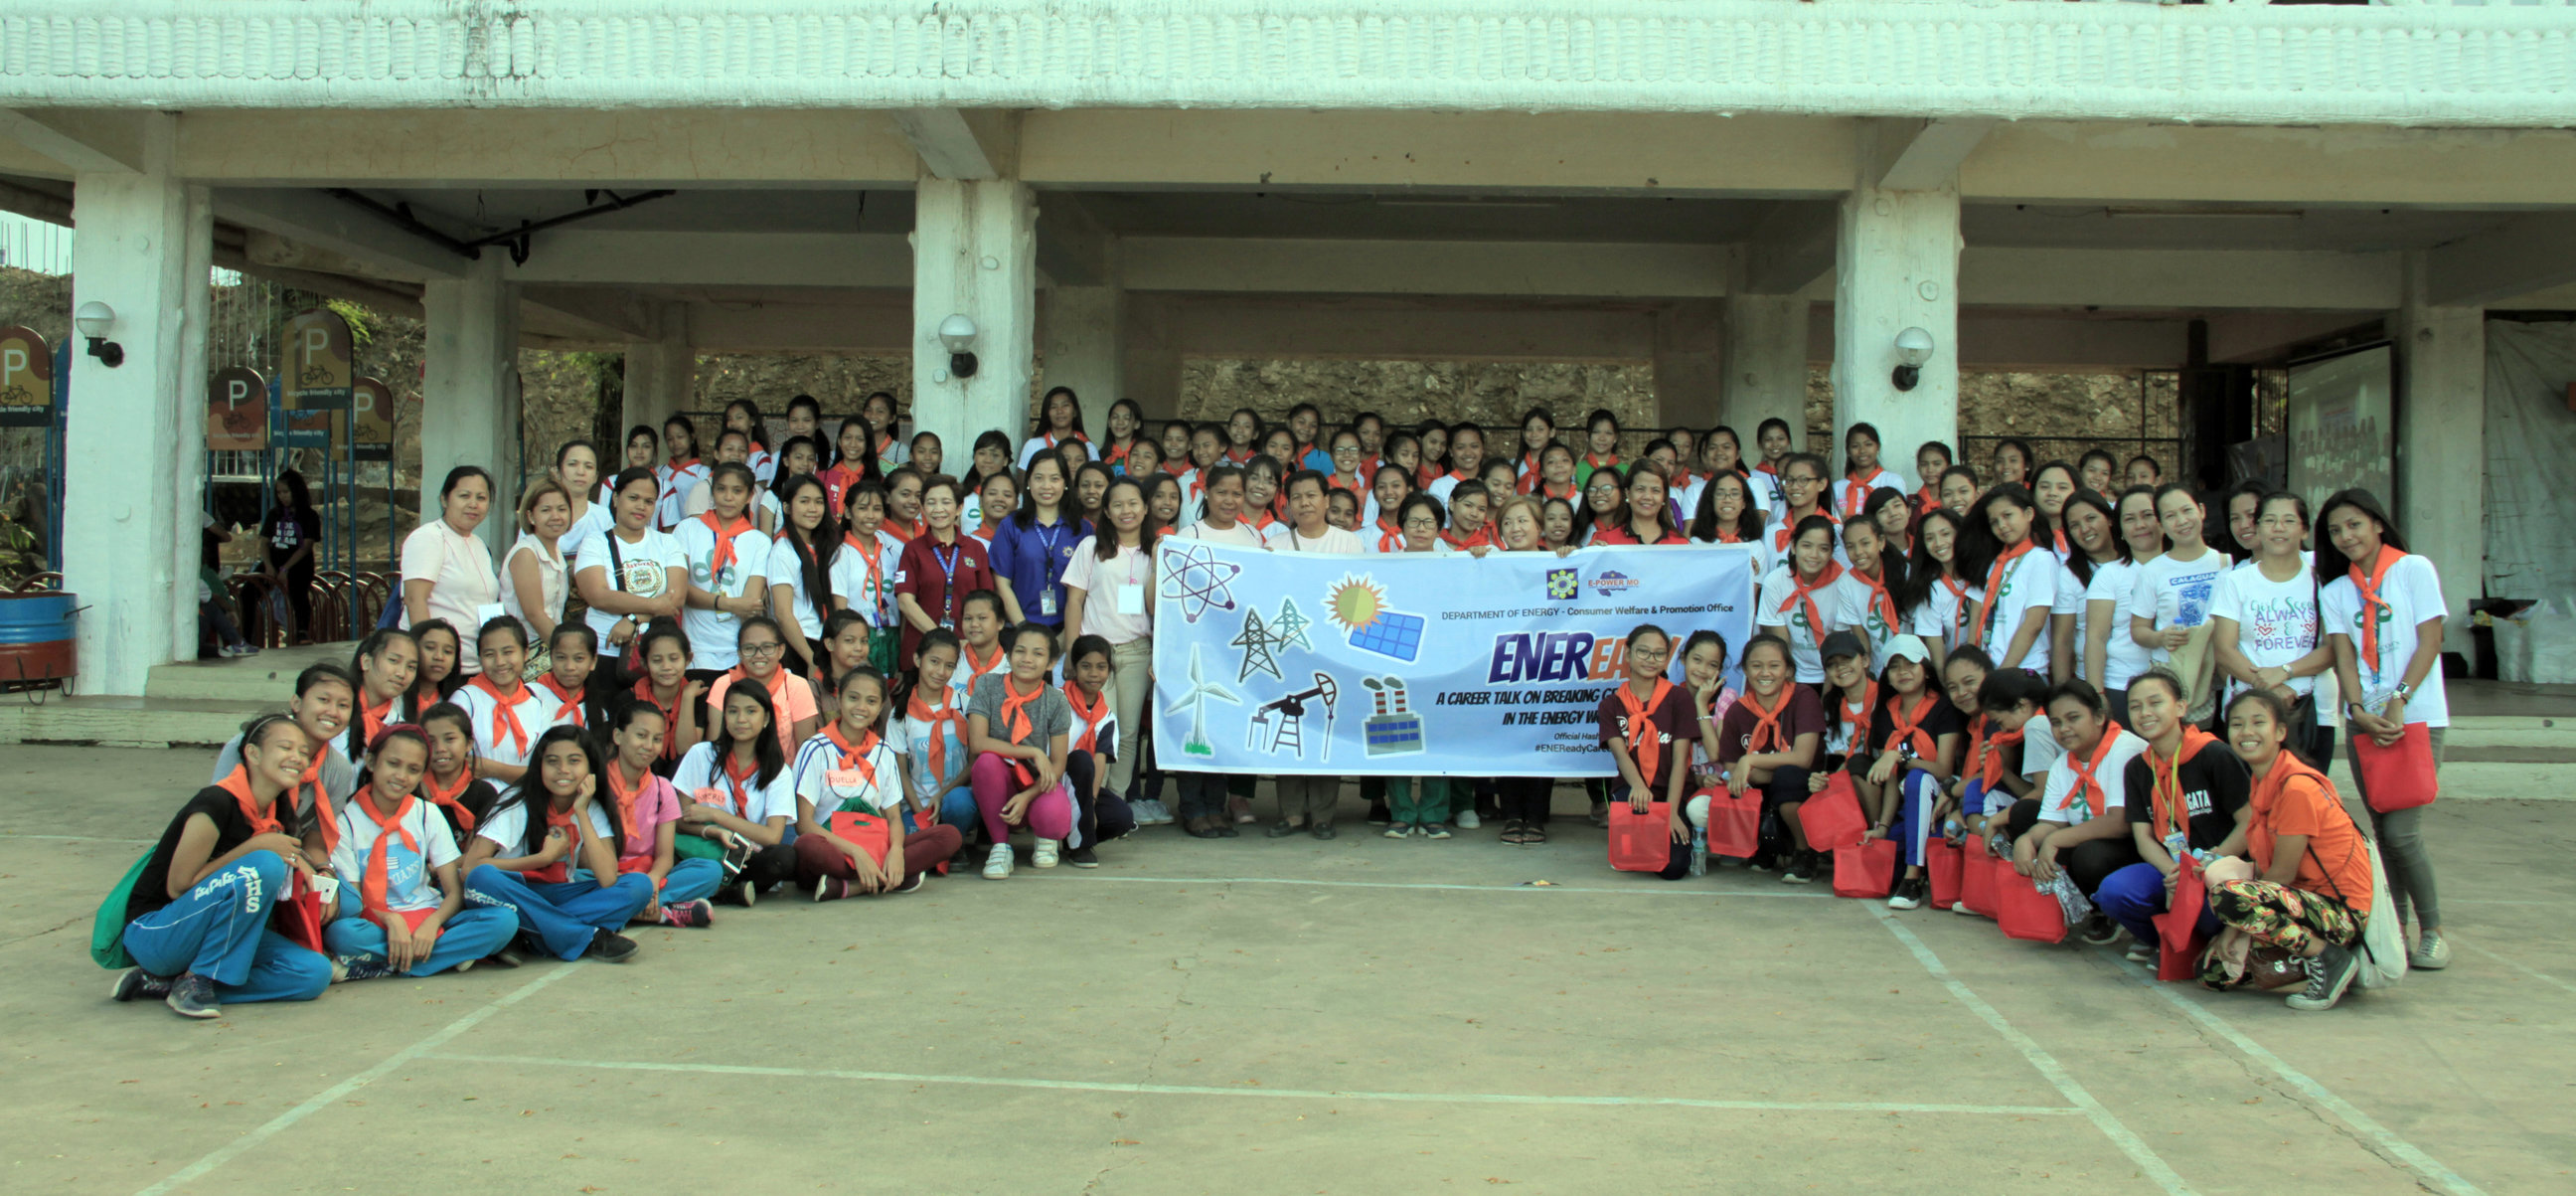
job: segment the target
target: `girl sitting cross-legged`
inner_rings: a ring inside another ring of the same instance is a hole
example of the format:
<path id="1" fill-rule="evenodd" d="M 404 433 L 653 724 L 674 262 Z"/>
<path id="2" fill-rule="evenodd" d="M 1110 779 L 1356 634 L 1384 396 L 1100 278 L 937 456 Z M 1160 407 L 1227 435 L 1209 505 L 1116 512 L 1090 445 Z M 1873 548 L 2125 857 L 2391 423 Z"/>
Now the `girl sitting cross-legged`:
<path id="1" fill-rule="evenodd" d="M 330 862 L 340 881 L 336 917 L 325 926 L 325 942 L 346 981 L 393 975 L 429 976 L 451 968 L 462 970 L 502 949 L 517 932 L 516 920 L 505 910 L 466 903 L 456 865 L 461 857 L 447 818 L 419 792 L 430 770 L 431 746 L 421 727 L 396 723 L 380 731 L 368 753 L 369 767 L 341 818 L 342 832 Z"/>
<path id="2" fill-rule="evenodd" d="M 746 685 L 730 688 L 713 719 L 716 735 L 686 752 L 672 780 L 680 801 L 680 821 L 674 836 L 674 851 L 690 859 L 715 863 L 724 874 L 716 899 L 750 907 L 761 893 L 796 877 L 796 857 L 788 833 L 798 818 L 793 778 L 773 727 L 777 716 L 765 687 Z"/>
<path id="3" fill-rule="evenodd" d="M 616 845 L 624 839 L 612 803 L 599 800 L 604 766 L 593 740 L 579 728 L 560 726 L 544 731 L 530 754 L 529 777 L 513 788 L 478 826 L 463 863 L 470 900 L 516 912 L 522 947 L 567 960 L 586 957 L 609 962 L 629 962 L 639 948 L 617 932 L 655 898 L 652 881 L 643 874 L 618 871 Z M 587 879 L 572 881 L 570 860 L 582 861 Z"/>
<path id="4" fill-rule="evenodd" d="M 902 834 L 905 792 L 897 756 L 883 740 L 879 729 L 887 698 L 886 680 L 873 666 L 861 665 L 842 675 L 837 686 L 838 718 L 801 746 L 793 773 L 799 832 L 794 844 L 798 879 L 812 888 L 816 902 L 854 895 L 910 892 L 920 887 L 929 871 L 956 853 L 963 841 L 958 829 L 943 822 Z"/>

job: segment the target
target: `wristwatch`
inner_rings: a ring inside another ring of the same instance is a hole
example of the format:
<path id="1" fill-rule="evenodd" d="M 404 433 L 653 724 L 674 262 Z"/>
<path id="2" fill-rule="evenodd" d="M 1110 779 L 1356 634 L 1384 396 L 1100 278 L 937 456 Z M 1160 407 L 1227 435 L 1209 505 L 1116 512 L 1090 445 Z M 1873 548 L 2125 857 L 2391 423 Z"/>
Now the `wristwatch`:
<path id="1" fill-rule="evenodd" d="M 2401 682 L 2393 691 L 2394 695 L 2401 701 L 2411 701 L 2415 687 Z"/>

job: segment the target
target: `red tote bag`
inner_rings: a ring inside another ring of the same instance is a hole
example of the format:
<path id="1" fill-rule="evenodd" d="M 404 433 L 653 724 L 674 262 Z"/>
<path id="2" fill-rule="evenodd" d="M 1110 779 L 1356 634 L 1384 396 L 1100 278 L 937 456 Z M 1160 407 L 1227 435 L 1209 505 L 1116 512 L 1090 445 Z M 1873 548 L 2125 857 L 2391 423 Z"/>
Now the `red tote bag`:
<path id="1" fill-rule="evenodd" d="M 1709 854 L 1749 859 L 1758 852 L 1762 797 L 1758 791 L 1736 795 L 1721 787 L 1703 791 L 1709 800 L 1706 840 Z"/>
<path id="2" fill-rule="evenodd" d="M 1864 843 L 1841 846 L 1834 849 L 1833 891 L 1837 896 L 1849 898 L 1885 898 L 1892 889 L 1894 873 L 1899 859 L 1898 845 L 1890 839 L 1882 838 Z"/>
<path id="3" fill-rule="evenodd" d="M 2188 856 L 2178 860 L 2179 867 L 2167 911 L 2153 916 L 2151 920 L 2160 937 L 2157 977 L 2161 981 L 2187 980 L 2198 976 L 2200 957 L 2207 943 L 2199 933 L 2199 924 L 2206 902 L 2206 886 L 2200 865 Z"/>
<path id="4" fill-rule="evenodd" d="M 831 833 L 860 848 L 872 857 L 879 867 L 883 867 L 889 857 L 894 837 L 891 825 L 886 817 L 853 811 L 840 811 L 829 814 L 825 824 Z"/>
<path id="5" fill-rule="evenodd" d="M 1824 790 L 1812 796 L 1800 807 L 1798 815 L 1809 849 L 1827 851 L 1860 842 L 1867 827 L 1849 774 L 1837 771 L 1830 779 Z"/>
<path id="6" fill-rule="evenodd" d="M 2354 767 L 2365 791 L 2370 810 L 2383 814 L 2433 803 L 2438 795 L 2438 782 L 2427 723 L 2408 723 L 2396 743 L 2384 748 L 2366 734 L 2350 741 Z"/>
<path id="7" fill-rule="evenodd" d="M 2065 913 L 2054 894 L 2043 890 L 2027 877 L 2008 871 L 1995 879 L 1995 896 L 1999 926 L 2008 938 L 2053 944 L 2062 942 L 2066 935 Z"/>
<path id="8" fill-rule="evenodd" d="M 1651 802 L 1643 814 L 1634 813 L 1626 800 L 1615 800 L 1609 805 L 1608 847 L 1610 864 L 1615 870 L 1626 871 L 1661 872 L 1669 862 L 1672 845 L 1669 828 L 1671 805 L 1665 801 Z"/>
<path id="9" fill-rule="evenodd" d="M 315 952 L 326 954 L 321 915 L 324 900 L 301 869 L 290 869 L 291 879 L 288 898 L 277 905 L 272 914 L 271 928 L 290 941 Z M 352 885 L 347 891 L 351 897 L 357 896 Z"/>
<path id="10" fill-rule="evenodd" d="M 1998 865 L 1990 854 L 1986 841 L 1981 837 L 1972 837 L 1962 851 L 1959 895 L 1956 903 L 1974 914 L 1992 918 L 1995 914 L 1994 891 Z"/>
<path id="11" fill-rule="evenodd" d="M 1931 906 L 1946 911 L 1959 901 L 1967 853 L 1960 847 L 1937 835 L 1928 842 L 1925 851 L 1925 869 L 1929 882 Z"/>

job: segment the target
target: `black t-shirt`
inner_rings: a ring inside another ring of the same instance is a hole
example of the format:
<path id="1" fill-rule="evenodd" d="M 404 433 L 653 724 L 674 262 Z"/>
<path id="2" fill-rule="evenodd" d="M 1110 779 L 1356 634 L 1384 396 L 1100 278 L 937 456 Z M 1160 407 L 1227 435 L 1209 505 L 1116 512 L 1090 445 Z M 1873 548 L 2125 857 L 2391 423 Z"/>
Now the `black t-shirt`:
<path id="1" fill-rule="evenodd" d="M 470 782 L 457 795 L 457 801 L 475 816 L 478 826 L 487 821 L 499 798 L 498 790 L 489 781 L 477 779 Z M 461 825 L 454 811 L 438 804 L 437 809 L 446 819 L 461 848 L 473 833 Z M 593 722 L 593 726 L 604 725 Z"/>
<path id="2" fill-rule="evenodd" d="M 1933 695 L 1933 708 L 1923 716 L 1918 728 L 1931 737 L 1936 746 L 1941 736 L 1963 733 L 1965 721 L 1945 696 Z M 1873 755 L 1885 751 L 1894 732 L 1894 719 L 1890 706 L 1900 702 L 1911 703 L 1903 697 L 1892 695 L 1873 712 L 1868 737 L 1868 751 Z M 1910 701 L 1921 701 L 1920 696 Z"/>
<path id="3" fill-rule="evenodd" d="M 2223 742 L 2213 740 L 2179 765 L 2176 778 L 2188 816 L 2189 846 L 2203 850 L 2215 848 L 2233 831 L 2236 811 L 2249 802 L 2250 774 L 2243 761 Z M 2152 825 L 2155 775 L 2146 755 L 2130 760 L 2124 771 L 2126 819 L 2131 823 Z"/>
<path id="4" fill-rule="evenodd" d="M 126 916 L 128 922 L 164 907 L 172 902 L 166 880 L 186 824 L 194 814 L 208 815 L 217 830 L 217 839 L 207 859 L 219 858 L 256 835 L 233 793 L 216 785 L 203 788 L 172 818 L 155 848 L 150 861 L 130 892 Z"/>
<path id="5" fill-rule="evenodd" d="M 262 535 L 268 540 L 267 561 L 271 568 L 278 568 L 301 547 L 312 544 L 318 539 L 318 516 L 310 510 L 293 510 L 281 507 L 271 511 Z M 313 556 L 309 551 L 294 569 L 300 574 L 314 569 Z"/>

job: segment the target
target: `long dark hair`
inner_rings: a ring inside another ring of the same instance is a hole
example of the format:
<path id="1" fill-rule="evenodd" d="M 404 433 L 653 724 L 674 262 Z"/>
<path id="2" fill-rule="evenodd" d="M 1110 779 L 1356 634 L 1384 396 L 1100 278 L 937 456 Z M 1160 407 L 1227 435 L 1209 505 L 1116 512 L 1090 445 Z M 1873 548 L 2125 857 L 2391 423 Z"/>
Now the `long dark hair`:
<path id="1" fill-rule="evenodd" d="M 1713 476 L 1702 485 L 1688 531 L 1689 539 L 1702 542 L 1715 542 L 1726 529 L 1719 525 L 1715 509 L 1715 492 L 1721 477 Z M 1727 472 L 1722 476 L 1733 479 L 1743 496 L 1743 502 L 1733 530 L 1741 542 L 1748 544 L 1759 543 L 1765 529 L 1762 513 L 1754 503 L 1750 483 L 1741 472 L 1740 454 L 1738 470 Z M 1730 437 L 1734 434 L 1721 427 Z"/>
<path id="2" fill-rule="evenodd" d="M 839 444 L 842 433 L 854 423 L 862 434 L 863 450 L 857 463 L 862 479 L 883 482 L 876 446 L 877 430 L 861 413 L 843 417 L 842 426 L 818 448 L 818 471 L 839 464 L 847 463 L 848 459 L 840 455 Z"/>
<path id="3" fill-rule="evenodd" d="M 439 699 L 445 699 L 463 686 L 466 676 L 462 668 L 463 658 L 463 643 L 461 633 L 444 618 L 432 618 L 415 624 L 409 629 L 416 645 L 432 633 L 442 632 L 457 643 L 457 657 L 446 676 L 440 679 L 436 686 Z M 413 721 L 420 721 L 427 716 L 417 699 L 419 690 L 419 678 L 416 672 L 414 685 L 402 704 Z"/>
<path id="4" fill-rule="evenodd" d="M 453 724 L 462 734 L 466 756 L 461 773 L 469 779 L 458 796 L 458 802 L 466 808 L 479 823 L 485 820 L 499 797 L 498 791 L 488 782 L 474 776 L 479 764 L 479 749 L 473 736 L 471 714 L 461 706 L 451 702 L 440 702 L 431 706 L 414 721 L 424 729 L 443 722 Z M 424 772 L 424 786 L 435 780 L 434 771 Z"/>
<path id="5" fill-rule="evenodd" d="M 1058 525 L 1075 526 L 1080 523 L 1079 502 L 1074 492 L 1071 475 L 1062 458 L 1049 453 L 1042 453 L 1033 459 L 1022 481 L 1019 504 L 1011 516 L 1013 523 L 1022 531 L 1035 529 L 1038 504 L 1029 481 L 1040 467 L 1052 461 L 1052 466 L 1064 480 L 1063 490 L 1056 504 L 1056 521 Z M 1164 473 L 1158 468 L 1154 473 Z"/>
<path id="6" fill-rule="evenodd" d="M 370 656 L 379 655 L 395 640 L 413 641 L 417 653 L 417 642 L 413 632 L 397 628 L 378 627 L 359 642 L 350 659 L 347 671 L 356 683 L 353 689 L 353 698 L 362 710 L 366 699 L 363 681 L 365 674 L 364 659 Z M 347 755 L 353 760 L 361 758 L 366 745 L 362 738 L 363 720 L 353 717 L 347 730 L 345 745 Z M 417 673 L 414 684 L 395 699 L 397 709 L 417 691 Z"/>
<path id="7" fill-rule="evenodd" d="M 591 775 L 600 780 L 600 788 L 606 789 L 605 762 L 598 741 L 584 729 L 566 724 L 548 728 L 531 747 L 526 775 L 493 808 L 494 815 L 515 805 L 526 812 L 521 849 L 522 855 L 535 855 L 542 849 L 547 827 L 543 815 L 551 806 L 551 797 L 544 788 L 541 762 L 547 750 L 557 743 L 572 743 L 582 752 Z M 626 835 L 615 800 L 595 800 L 592 807 L 602 812 L 611 829 L 612 854 L 622 854 Z"/>
<path id="8" fill-rule="evenodd" d="M 2126 562 L 2134 558 L 2121 530 L 2116 504 L 2080 484 L 2067 500 L 2069 507 L 2079 504 L 2089 506 L 2103 514 L 2116 559 Z M 2087 552 L 2070 538 L 2066 564 L 2080 582 L 2089 587 L 2098 566 Z"/>
<path id="9" fill-rule="evenodd" d="M 1078 395 L 1074 389 L 1068 386 L 1059 385 L 1048 388 L 1042 395 L 1035 413 L 1032 436 L 1042 436 L 1050 431 L 1049 411 L 1054 396 L 1060 393 L 1069 398 L 1072 411 L 1069 427 L 1071 432 L 1087 441 L 1089 437 L 1084 425 L 1082 409 Z"/>
<path id="10" fill-rule="evenodd" d="M 797 475 L 788 479 L 779 489 L 781 536 L 796 553 L 800 563 L 798 580 L 813 609 L 821 616 L 829 613 L 830 605 L 829 570 L 843 541 L 839 522 L 830 508 L 828 489 L 813 475 Z M 815 530 L 815 540 L 810 543 L 791 517 L 792 504 L 799 491 L 809 487 L 823 493 L 825 509 L 822 520 Z"/>
<path id="11" fill-rule="evenodd" d="M 2029 483 L 2035 499 L 2037 480 L 2045 473 L 2053 469 L 2065 472 L 2071 490 L 2082 490 L 2081 475 L 2075 466 L 2061 459 L 2049 461 L 2032 469 L 2029 475 Z M 2042 509 L 2036 509 L 2033 538 L 2047 544 L 2053 544 L 2055 535 L 2062 530 L 2062 507 L 2060 517 L 2054 520 Z"/>
<path id="12" fill-rule="evenodd" d="M 1997 557 L 2012 546 L 2000 542 L 1992 529 L 1990 511 L 1998 502 L 2009 502 L 2031 511 L 2033 516 L 2029 538 L 2035 543 L 2039 525 L 2037 506 L 2029 491 L 2018 483 L 2002 482 L 1987 490 L 1971 507 L 1954 556 L 1960 577 L 1981 585 Z"/>
<path id="13" fill-rule="evenodd" d="M 766 720 L 763 729 L 753 735 L 753 749 L 757 766 L 756 783 L 766 788 L 787 765 L 777 729 L 780 725 L 776 708 L 765 686 L 755 683 L 738 682 L 727 687 L 725 699 L 728 703 L 737 695 L 753 699 L 760 705 Z M 710 727 L 705 741 L 714 748 L 713 764 L 720 769 L 735 747 L 720 709 L 710 711 Z"/>
<path id="14" fill-rule="evenodd" d="M 1954 576 L 1966 581 L 1967 575 L 1958 569 L 1959 552 L 1965 528 L 1962 518 L 1945 507 L 1935 506 L 1918 515 L 1914 530 L 1914 543 L 1908 555 L 1907 579 L 1914 592 L 1912 598 L 1916 603 L 1928 597 L 1931 589 L 1943 572 L 1944 564 L 1930 555 L 1926 546 L 1925 525 L 1936 519 L 1947 522 L 1952 529 L 1953 543 L 1950 567 Z M 1901 608 L 1908 604 L 1900 598 L 1899 604 Z"/>
<path id="15" fill-rule="evenodd" d="M 2355 564 L 2333 542 L 2327 531 L 2329 519 L 2342 507 L 2352 507 L 2380 525 L 2382 544 L 2403 553 L 2410 551 L 2396 525 L 2374 495 L 2366 489 L 2355 487 L 2334 492 L 2320 506 L 2315 521 L 2312 540 L 2314 574 L 2321 582 L 2346 577 Z"/>
<path id="16" fill-rule="evenodd" d="M 969 467 L 961 481 L 961 485 L 966 493 L 980 495 L 983 483 L 988 476 L 974 463 L 975 455 L 990 446 L 1002 451 L 1004 462 L 1001 472 L 1008 473 L 1012 471 L 1017 448 L 1005 433 L 998 429 L 988 429 L 976 437 L 971 446 L 968 461 Z"/>
<path id="17" fill-rule="evenodd" d="M 1879 578 L 1901 616 L 1909 613 L 1920 600 L 1920 591 L 1911 581 L 1908 571 L 1908 559 L 1890 534 L 1870 520 L 1856 518 L 1841 526 L 1837 536 L 1847 545 L 1852 530 L 1864 524 L 1881 542 L 1878 562 Z M 1890 630 L 1903 633 L 1902 626 Z"/>
<path id="18" fill-rule="evenodd" d="M 1107 508 L 1115 491 L 1122 486 L 1134 488 L 1145 511 L 1138 528 L 1138 550 L 1151 560 L 1157 538 L 1157 524 L 1152 514 L 1147 490 L 1138 479 L 1131 477 L 1116 477 L 1103 492 L 1101 503 L 1101 520 L 1095 531 L 1095 556 L 1102 561 L 1113 559 L 1119 550 L 1118 534 L 1108 521 Z M 1172 476 L 1158 472 L 1158 476 L 1168 478 Z M 1099 463 L 1094 462 L 1084 467 L 1091 468 Z"/>

